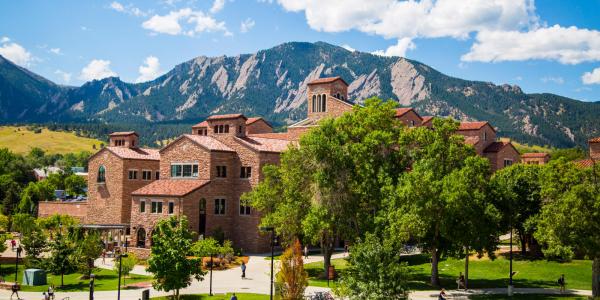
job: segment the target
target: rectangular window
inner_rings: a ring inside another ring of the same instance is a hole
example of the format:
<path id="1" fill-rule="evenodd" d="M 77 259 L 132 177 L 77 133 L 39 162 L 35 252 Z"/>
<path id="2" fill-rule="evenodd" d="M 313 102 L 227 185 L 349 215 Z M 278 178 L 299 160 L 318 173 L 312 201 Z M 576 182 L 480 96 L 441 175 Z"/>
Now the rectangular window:
<path id="1" fill-rule="evenodd" d="M 251 178 L 251 167 L 246 167 L 242 166 L 240 172 L 240 178 Z"/>
<path id="2" fill-rule="evenodd" d="M 151 171 L 143 170 L 142 173 L 142 179 L 145 180 L 149 180 L 153 179 L 150 177 L 152 177 L 152 173 Z"/>
<path id="3" fill-rule="evenodd" d="M 214 214 L 217 215 L 225 215 L 225 199 L 215 199 L 214 204 L 215 204 L 214 209 Z"/>
<path id="4" fill-rule="evenodd" d="M 513 160 L 509 159 L 504 159 L 504 167 L 505 167 L 509 166 L 513 164 Z"/>
<path id="5" fill-rule="evenodd" d="M 188 163 L 175 163 L 171 164 L 171 177 L 174 178 L 193 178 L 198 177 L 198 164 Z"/>
<path id="6" fill-rule="evenodd" d="M 173 214 L 174 212 L 174 202 L 169 202 L 168 205 L 168 212 L 169 214 Z"/>
<path id="7" fill-rule="evenodd" d="M 229 125 L 225 125 L 224 128 L 224 133 L 229 133 Z"/>
<path id="8" fill-rule="evenodd" d="M 152 213 L 158 214 L 162 214 L 162 210 L 163 202 L 161 201 L 152 201 L 151 212 Z"/>
<path id="9" fill-rule="evenodd" d="M 216 177 L 222 178 L 226 178 L 227 176 L 227 170 L 226 166 L 216 166 L 217 172 L 217 173 Z"/>
<path id="10" fill-rule="evenodd" d="M 159 180 L 160 174 L 159 170 L 158 172 L 157 170 L 155 173 L 155 180 Z"/>
<path id="11" fill-rule="evenodd" d="M 133 180 L 137 179 L 137 170 L 129 170 L 128 172 L 128 176 L 129 180 Z"/>
<path id="12" fill-rule="evenodd" d="M 141 200 L 140 203 L 140 213 L 145 213 L 145 206 L 146 208 L 145 204 L 146 204 L 145 200 Z"/>
<path id="13" fill-rule="evenodd" d="M 241 199 L 240 200 L 239 211 L 240 215 L 250 215 L 251 213 L 251 207 L 248 205 L 244 205 Z"/>

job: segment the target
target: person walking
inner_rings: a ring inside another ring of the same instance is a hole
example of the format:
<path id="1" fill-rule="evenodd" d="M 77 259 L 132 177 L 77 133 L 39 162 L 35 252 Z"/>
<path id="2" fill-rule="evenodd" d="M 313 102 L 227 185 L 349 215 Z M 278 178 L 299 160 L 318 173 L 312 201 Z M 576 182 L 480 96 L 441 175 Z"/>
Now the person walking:
<path id="1" fill-rule="evenodd" d="M 465 277 L 462 272 L 459 272 L 459 276 L 456 282 L 457 284 L 457 290 L 461 288 L 461 287 L 466 289 L 466 282 Z"/>
<path id="2" fill-rule="evenodd" d="M 43 295 L 42 300 L 49 300 L 49 298 L 47 294 L 45 293 L 47 292 L 43 292 Z"/>
<path id="3" fill-rule="evenodd" d="M 441 291 L 438 296 L 438 300 L 444 300 L 448 299 L 446 297 L 445 289 L 442 288 Z"/>
<path id="4" fill-rule="evenodd" d="M 244 279 L 246 278 L 246 265 L 244 261 L 242 261 L 241 268 L 242 273 L 241 278 Z"/>
<path id="5" fill-rule="evenodd" d="M 561 293 L 565 292 L 565 286 L 566 284 L 564 274 L 561 274 L 561 276 L 558 280 L 558 283 L 560 287 L 560 291 Z"/>
<path id="6" fill-rule="evenodd" d="M 233 293 L 230 299 L 231 300 L 237 300 L 238 299 L 235 293 Z"/>
<path id="7" fill-rule="evenodd" d="M 11 300 L 13 299 L 13 295 L 16 295 L 16 299 L 19 300 L 21 299 L 18 294 L 19 288 L 18 283 L 14 283 L 11 288 L 12 292 L 10 298 Z"/>
<path id="8" fill-rule="evenodd" d="M 10 243 L 11 243 L 11 247 L 14 252 L 16 249 L 16 240 L 14 239 L 12 239 Z"/>
<path id="9" fill-rule="evenodd" d="M 305 245 L 304 247 L 304 251 L 305 259 L 308 259 L 309 253 L 308 245 Z"/>
<path id="10" fill-rule="evenodd" d="M 102 264 L 105 265 L 106 251 L 106 249 L 103 249 L 102 252 Z"/>
<path id="11" fill-rule="evenodd" d="M 54 288 L 54 284 L 51 284 L 48 288 L 48 299 L 52 299 L 53 300 L 55 299 Z"/>

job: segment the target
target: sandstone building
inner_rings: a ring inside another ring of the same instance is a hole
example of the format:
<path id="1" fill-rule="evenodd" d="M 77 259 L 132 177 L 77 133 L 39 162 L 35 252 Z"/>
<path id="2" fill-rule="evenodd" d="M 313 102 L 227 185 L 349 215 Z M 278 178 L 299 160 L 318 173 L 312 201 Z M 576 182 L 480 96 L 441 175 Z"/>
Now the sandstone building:
<path id="1" fill-rule="evenodd" d="M 84 203 L 40 202 L 40 215 L 45 216 L 57 213 L 69 213 L 79 218 L 87 226 L 112 230 L 117 229 L 129 236 L 131 249 L 145 255 L 151 244 L 152 229 L 159 220 L 174 215 L 186 215 L 192 230 L 199 235 L 213 235 L 219 232 L 232 241 L 235 246 L 249 252 L 263 252 L 269 248 L 268 238 L 257 230 L 261 215 L 239 200 L 240 196 L 254 187 L 262 180 L 262 167 L 267 164 L 277 164 L 281 153 L 302 134 L 318 125 L 319 121 L 326 117 L 336 117 L 351 110 L 354 104 L 348 100 L 348 84 L 340 77 L 316 79 L 308 84 L 307 101 L 307 118 L 289 126 L 287 132 L 275 133 L 268 122 L 260 117 L 250 118 L 240 114 L 214 115 L 191 127 L 191 134 L 183 134 L 160 150 L 139 148 L 138 135 L 134 132 L 111 133 L 109 145 L 89 158 L 88 201 Z M 465 141 L 473 146 L 478 154 L 489 159 L 494 171 L 520 161 L 519 153 L 510 142 L 496 140 L 496 130 L 487 122 L 462 122 L 457 132 L 465 137 Z M 397 108 L 396 117 L 409 127 L 431 126 L 432 117 L 421 117 L 413 108 Z"/>

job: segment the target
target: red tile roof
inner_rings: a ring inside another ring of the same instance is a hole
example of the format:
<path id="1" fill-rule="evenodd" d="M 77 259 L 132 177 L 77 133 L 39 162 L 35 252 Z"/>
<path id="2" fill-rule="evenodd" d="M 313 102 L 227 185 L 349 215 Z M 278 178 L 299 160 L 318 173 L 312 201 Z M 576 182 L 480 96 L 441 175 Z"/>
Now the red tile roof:
<path id="1" fill-rule="evenodd" d="M 594 160 L 590 159 L 583 159 L 585 160 L 574 161 L 575 165 L 582 168 L 592 167 L 594 164 Z M 600 161 L 596 161 L 597 164 Z"/>
<path id="2" fill-rule="evenodd" d="M 435 117 L 431 116 L 423 116 L 422 119 L 423 121 L 422 122 L 423 126 L 424 124 L 429 122 L 433 120 L 432 119 Z"/>
<path id="3" fill-rule="evenodd" d="M 220 120 L 231 119 L 242 118 L 247 119 L 243 114 L 239 113 L 235 114 L 231 114 L 215 115 L 210 116 L 205 120 Z"/>
<path id="4" fill-rule="evenodd" d="M 208 127 L 208 123 L 205 119 L 205 121 L 203 121 L 199 123 L 192 126 L 192 128 L 204 127 Z"/>
<path id="5" fill-rule="evenodd" d="M 116 147 L 109 146 L 104 148 L 113 153 L 117 156 L 123 159 L 128 159 L 149 160 L 160 160 L 160 155 L 158 149 L 138 148 Z"/>
<path id="6" fill-rule="evenodd" d="M 412 110 L 414 109 L 412 108 L 408 107 L 410 108 L 398 108 L 394 109 L 396 110 L 396 117 L 399 117 L 407 113 Z"/>
<path id="7" fill-rule="evenodd" d="M 284 140 L 293 140 L 294 138 L 287 132 L 279 132 L 277 133 L 274 132 L 270 133 L 263 133 L 249 134 L 248 136 L 252 138 L 258 137 L 259 138 L 273 139 Z"/>
<path id="8" fill-rule="evenodd" d="M 201 147 L 209 151 L 235 152 L 233 149 L 218 140 L 214 138 L 209 136 L 199 135 L 188 134 L 184 134 L 160 150 L 162 151 L 168 148 L 173 145 L 179 140 L 183 138 L 187 138 Z"/>
<path id="9" fill-rule="evenodd" d="M 548 153 L 536 153 L 532 152 L 530 153 L 525 153 L 520 156 L 523 158 L 542 158 L 549 157 L 550 154 Z"/>
<path id="10" fill-rule="evenodd" d="M 336 82 L 334 81 L 341 80 L 345 85 L 349 85 L 348 84 L 344 79 L 339 76 L 334 76 L 336 77 L 332 77 L 320 78 L 316 79 L 308 83 L 308 85 L 318 84 Z"/>
<path id="11" fill-rule="evenodd" d="M 600 137 L 594 137 L 596 138 L 592 138 L 587 141 L 590 143 L 600 143 Z"/>
<path id="12" fill-rule="evenodd" d="M 497 141 L 492 143 L 483 151 L 486 152 L 497 152 L 499 151 L 506 146 L 511 145 L 512 145 L 511 142 L 507 141 Z"/>
<path id="13" fill-rule="evenodd" d="M 488 122 L 484 121 L 477 121 L 473 122 L 461 122 L 459 126 L 458 130 L 477 130 L 488 124 Z"/>
<path id="14" fill-rule="evenodd" d="M 247 119 L 246 124 L 247 125 L 249 125 L 260 120 L 264 121 L 269 127 L 272 127 L 272 125 L 261 117 L 251 117 Z"/>
<path id="15" fill-rule="evenodd" d="M 134 131 L 129 131 L 125 132 L 114 132 L 108 135 L 111 136 L 125 136 L 135 134 L 133 135 L 140 136 Z"/>
<path id="16" fill-rule="evenodd" d="M 182 197 L 210 183 L 210 180 L 188 179 L 161 179 L 153 182 L 133 192 L 132 195 L 139 196 L 165 196 Z"/>
<path id="17" fill-rule="evenodd" d="M 247 146 L 257 151 L 262 152 L 266 152 L 279 153 L 284 151 L 288 149 L 288 145 L 290 144 L 290 140 L 268 138 L 258 137 L 255 135 L 242 138 L 237 138 L 242 144 Z"/>

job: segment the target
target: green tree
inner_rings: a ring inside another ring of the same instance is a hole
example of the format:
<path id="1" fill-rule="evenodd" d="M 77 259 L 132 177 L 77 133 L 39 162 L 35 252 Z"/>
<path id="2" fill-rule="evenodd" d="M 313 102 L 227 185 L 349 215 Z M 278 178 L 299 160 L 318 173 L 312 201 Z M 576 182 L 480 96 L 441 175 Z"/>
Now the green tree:
<path id="1" fill-rule="evenodd" d="M 22 234 L 26 235 L 34 231 L 38 230 L 38 229 L 35 217 L 34 217 L 29 214 L 15 214 L 12 218 L 12 228 L 13 230 L 21 233 Z"/>
<path id="2" fill-rule="evenodd" d="M 308 273 L 304 270 L 303 257 L 301 246 L 299 240 L 296 240 L 293 245 L 287 248 L 281 256 L 280 261 L 281 262 L 280 269 L 276 276 L 277 295 L 279 299 L 286 300 L 300 300 L 304 299 L 304 292 L 308 283 Z"/>
<path id="3" fill-rule="evenodd" d="M 407 299 L 408 293 L 408 273 L 406 263 L 400 263 L 400 253 L 395 246 L 395 242 L 391 243 L 380 238 L 373 234 L 367 234 L 365 238 L 352 246 L 348 260 L 348 266 L 343 276 L 340 281 L 340 286 L 335 292 L 350 299 L 372 299 L 376 300 L 393 299 Z"/>
<path id="4" fill-rule="evenodd" d="M 85 189 L 87 186 L 87 182 L 85 178 L 81 176 L 73 174 L 65 178 L 64 183 L 67 194 L 74 196 L 78 195 L 82 195 L 85 194 Z"/>
<path id="5" fill-rule="evenodd" d="M 123 286 L 126 285 L 125 282 L 125 277 L 129 276 L 130 273 L 138 262 L 138 260 L 135 254 L 131 252 L 127 254 L 127 256 L 120 259 L 116 258 L 115 261 L 115 265 L 114 263 L 113 269 L 115 272 L 119 272 L 119 264 L 121 268 L 121 272 L 123 276 Z"/>
<path id="6" fill-rule="evenodd" d="M 382 101 L 377 99 L 368 99 L 364 107 L 355 106 L 353 110 L 335 119 L 323 119 L 318 126 L 301 137 L 298 147 L 293 147 L 281 154 L 280 166 L 268 166 L 262 169 L 265 179 L 252 191 L 241 198 L 265 214 L 260 223 L 265 226 L 273 226 L 285 247 L 291 245 L 296 238 L 302 238 L 307 242 L 319 244 L 324 254 L 324 275 L 329 265 L 335 239 L 352 240 L 376 229 L 373 214 L 381 209 L 382 189 L 382 181 L 395 181 L 398 174 L 405 171 L 408 165 L 405 153 L 398 145 L 401 135 L 407 130 L 395 116 L 395 103 Z"/>
<path id="7" fill-rule="evenodd" d="M 195 256 L 202 257 L 208 257 L 212 255 L 218 255 L 221 251 L 221 247 L 219 243 L 216 239 L 211 237 L 207 238 L 201 239 L 193 243 L 192 247 L 192 251 Z"/>
<path id="8" fill-rule="evenodd" d="M 64 287 L 64 274 L 71 272 L 77 267 L 76 260 L 74 256 L 76 253 L 76 246 L 71 239 L 60 231 L 59 230 L 50 243 L 50 248 L 51 254 L 48 260 L 48 264 L 50 271 L 54 274 L 61 274 L 61 287 Z"/>
<path id="9" fill-rule="evenodd" d="M 84 236 L 84 238 L 77 241 L 77 251 L 76 251 L 79 267 L 86 278 L 89 278 L 95 268 L 94 261 L 101 255 L 103 250 L 101 236 L 96 232 L 87 232 Z"/>
<path id="10" fill-rule="evenodd" d="M 2 201 L 2 213 L 6 215 L 11 215 L 18 204 L 20 199 L 21 188 L 19 184 L 13 179 L 12 175 L 8 174 L 0 175 L 0 201 Z"/>
<path id="11" fill-rule="evenodd" d="M 479 195 L 466 193 L 455 195 L 452 190 L 454 185 L 469 185 L 465 180 L 465 175 L 460 172 L 477 174 L 479 179 L 482 171 L 481 161 L 475 159 L 473 163 L 477 166 L 474 170 L 459 171 L 466 167 L 467 159 L 475 156 L 474 148 L 465 144 L 462 136 L 454 134 L 458 127 L 458 122 L 448 119 L 441 119 L 435 118 L 433 122 L 433 130 L 422 127 L 410 130 L 405 143 L 410 145 L 409 152 L 413 161 L 411 172 L 404 173 L 401 177 L 400 181 L 396 188 L 388 188 L 390 192 L 388 207 L 384 213 L 381 226 L 386 229 L 388 238 L 402 243 L 409 236 L 416 238 L 420 241 L 422 247 L 431 254 L 431 284 L 435 286 L 440 285 L 438 267 L 439 260 L 442 254 L 456 252 L 465 247 L 466 241 L 455 240 L 457 225 L 472 228 L 473 224 L 453 214 L 461 213 L 471 217 L 472 209 L 461 211 L 460 198 L 480 199 Z M 472 205 L 484 205 L 485 201 L 480 201 Z M 473 211 L 480 211 L 482 207 L 478 207 Z M 451 178 L 456 175 L 456 179 Z"/>
<path id="12" fill-rule="evenodd" d="M 186 257 L 191 253 L 192 247 L 192 235 L 188 227 L 188 220 L 184 217 L 178 218 L 174 216 L 160 221 L 159 221 L 153 232 L 151 252 L 152 254 L 148 262 L 147 271 L 153 273 L 154 278 L 153 287 L 158 290 L 169 291 L 173 291 L 173 295 L 175 299 L 179 299 L 179 290 L 190 285 L 193 277 L 198 280 L 202 280 L 204 273 L 200 266 L 200 259 Z"/>
<path id="13" fill-rule="evenodd" d="M 536 238 L 546 247 L 542 250 L 547 257 L 556 257 L 571 258 L 577 252 L 593 259 L 592 268 L 592 297 L 600 297 L 600 167 L 596 165 L 595 168 L 580 169 L 571 163 L 560 160 L 547 165 L 542 175 L 542 195 L 545 204 L 541 211 L 538 223 L 538 229 L 535 233 Z M 555 178 L 563 178 L 557 182 Z"/>
<path id="14" fill-rule="evenodd" d="M 21 240 L 21 244 L 22 244 L 26 254 L 27 262 L 28 266 L 32 267 L 37 268 L 41 267 L 42 260 L 42 253 L 48 250 L 48 237 L 43 230 L 38 228 L 26 234 L 24 234 Z"/>
<path id="15" fill-rule="evenodd" d="M 469 268 L 469 255 L 474 251 L 481 257 L 486 251 L 491 259 L 495 259 L 494 252 L 497 247 L 499 234 L 501 227 L 497 225 L 501 219 L 501 214 L 488 197 L 488 180 L 490 172 L 489 160 L 478 156 L 472 156 L 465 159 L 464 165 L 461 169 L 456 169 L 443 179 L 441 197 L 446 203 L 446 216 L 450 218 L 445 224 L 450 228 L 444 232 L 448 235 L 448 239 L 457 245 L 448 253 L 458 256 L 465 256 L 465 288 L 468 288 Z"/>
<path id="16" fill-rule="evenodd" d="M 496 205 L 503 213 L 502 227 L 506 232 L 513 228 L 517 231 L 520 240 L 522 256 L 527 253 L 527 244 L 531 247 L 538 244 L 532 236 L 535 229 L 535 220 L 540 211 L 542 206 L 539 174 L 541 170 L 541 166 L 535 165 L 518 164 L 499 170 L 490 179 L 491 197 L 496 203 Z"/>
<path id="17" fill-rule="evenodd" d="M 21 194 L 21 199 L 19 203 L 19 212 L 24 213 L 28 213 L 34 215 L 37 211 L 37 204 L 41 201 L 51 200 L 54 199 L 54 192 L 55 188 L 51 183 L 45 180 L 37 182 L 30 182 L 23 190 Z"/>

